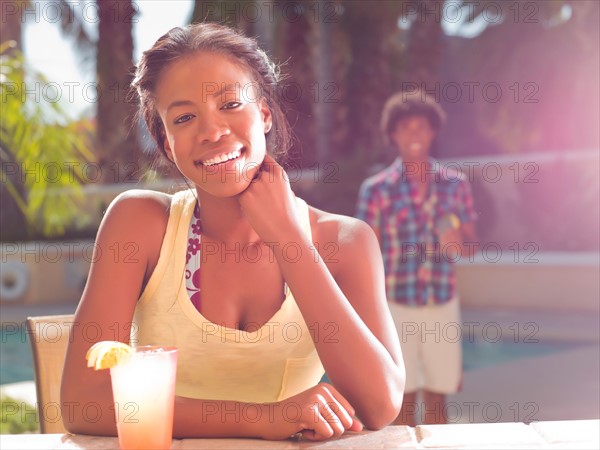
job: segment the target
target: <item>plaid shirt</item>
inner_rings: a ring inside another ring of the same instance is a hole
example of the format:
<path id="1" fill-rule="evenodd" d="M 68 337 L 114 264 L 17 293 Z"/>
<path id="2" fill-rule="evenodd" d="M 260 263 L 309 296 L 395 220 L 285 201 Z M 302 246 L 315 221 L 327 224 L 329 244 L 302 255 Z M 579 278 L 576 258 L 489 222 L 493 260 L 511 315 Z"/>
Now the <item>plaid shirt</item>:
<path id="1" fill-rule="evenodd" d="M 455 214 L 463 224 L 476 220 L 470 186 L 462 174 L 442 165 L 434 159 L 429 159 L 430 182 L 425 200 L 420 205 L 417 201 L 417 186 L 404 174 L 401 159 L 397 158 L 392 164 L 380 172 L 364 181 L 360 190 L 357 211 L 357 216 L 379 232 L 385 269 L 387 300 L 411 306 L 426 305 L 430 300 L 439 305 L 455 297 L 455 277 L 451 262 L 443 257 L 436 257 L 430 252 L 425 251 L 425 244 L 436 245 L 439 249 L 439 242 L 434 231 L 436 221 L 448 214 Z"/>

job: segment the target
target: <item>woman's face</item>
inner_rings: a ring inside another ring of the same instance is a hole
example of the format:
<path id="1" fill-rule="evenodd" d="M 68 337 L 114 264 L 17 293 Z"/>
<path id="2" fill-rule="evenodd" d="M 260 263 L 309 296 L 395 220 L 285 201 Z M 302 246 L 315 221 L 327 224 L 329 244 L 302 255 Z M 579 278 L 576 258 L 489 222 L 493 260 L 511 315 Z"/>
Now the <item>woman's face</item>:
<path id="1" fill-rule="evenodd" d="M 259 88 L 245 69 L 220 54 L 205 52 L 199 52 L 189 57 L 183 58 L 171 64 L 161 73 L 156 92 L 156 106 L 166 131 L 165 148 L 167 154 L 183 175 L 189 179 L 200 189 L 214 196 L 227 197 L 239 194 L 247 188 L 263 161 L 266 153 L 265 133 L 271 129 L 272 117 L 264 101 L 259 98 Z"/>

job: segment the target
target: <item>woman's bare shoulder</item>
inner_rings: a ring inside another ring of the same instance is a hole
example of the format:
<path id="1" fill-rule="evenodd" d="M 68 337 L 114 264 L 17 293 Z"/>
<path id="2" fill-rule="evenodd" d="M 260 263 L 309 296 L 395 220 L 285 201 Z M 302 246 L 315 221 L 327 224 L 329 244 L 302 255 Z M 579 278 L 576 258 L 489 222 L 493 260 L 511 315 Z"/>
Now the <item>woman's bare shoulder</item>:
<path id="1" fill-rule="evenodd" d="M 164 210 L 165 207 L 168 212 L 173 196 L 172 195 L 157 191 L 145 189 L 132 189 L 121 193 L 115 199 L 113 203 L 127 202 L 131 205 L 138 204 L 147 208 L 150 210 Z"/>
<path id="2" fill-rule="evenodd" d="M 106 212 L 105 218 L 122 222 L 128 222 L 132 226 L 141 222 L 147 223 L 147 221 L 158 222 L 168 221 L 170 207 L 173 196 L 165 193 L 150 190 L 132 189 L 119 194 L 112 202 Z M 127 223 L 122 224 L 127 226 Z"/>
<path id="3" fill-rule="evenodd" d="M 121 193 L 113 200 L 105 213 L 99 231 L 99 237 L 108 242 L 132 242 L 148 250 L 149 259 L 155 259 L 154 255 L 159 251 L 168 224 L 171 201 L 173 196 L 155 191 L 134 189 Z"/>
<path id="4" fill-rule="evenodd" d="M 144 284 L 147 281 L 158 261 L 162 244 L 166 231 L 169 218 L 171 202 L 174 196 L 156 191 L 133 189 L 120 194 L 112 201 L 105 214 L 97 236 L 97 245 L 110 249 L 115 248 L 130 250 L 134 248 L 137 260 L 145 266 Z"/>
<path id="5" fill-rule="evenodd" d="M 352 266 L 366 264 L 373 258 L 377 258 L 379 250 L 377 239 L 372 229 L 364 222 L 358 219 L 344 215 L 331 213 L 310 207 L 309 212 L 313 240 L 321 256 L 329 268 L 335 278 L 339 277 Z"/>
<path id="6" fill-rule="evenodd" d="M 309 214 L 314 241 L 330 242 L 334 242 L 339 245 L 354 245 L 358 240 L 367 239 L 371 236 L 376 239 L 372 229 L 364 222 L 356 218 L 340 214 L 331 213 L 309 206 Z"/>

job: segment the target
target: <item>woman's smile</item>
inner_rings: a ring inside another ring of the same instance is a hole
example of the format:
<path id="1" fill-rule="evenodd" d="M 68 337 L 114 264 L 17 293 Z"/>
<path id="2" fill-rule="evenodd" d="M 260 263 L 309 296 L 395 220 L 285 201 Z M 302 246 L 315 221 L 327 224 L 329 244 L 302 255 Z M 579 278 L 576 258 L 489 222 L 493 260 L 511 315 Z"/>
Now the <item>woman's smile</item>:
<path id="1" fill-rule="evenodd" d="M 212 157 L 201 160 L 196 161 L 196 164 L 201 164 L 205 166 L 212 166 L 216 165 L 221 164 L 228 161 L 238 159 L 241 155 L 243 148 L 232 151 L 228 152 L 221 152 Z"/>

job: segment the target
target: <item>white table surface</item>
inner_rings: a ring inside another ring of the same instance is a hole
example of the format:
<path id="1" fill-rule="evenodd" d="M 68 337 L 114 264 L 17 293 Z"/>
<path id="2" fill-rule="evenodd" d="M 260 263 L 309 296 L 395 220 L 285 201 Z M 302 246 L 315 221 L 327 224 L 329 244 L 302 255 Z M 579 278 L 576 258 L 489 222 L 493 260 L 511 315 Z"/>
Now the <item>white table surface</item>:
<path id="1" fill-rule="evenodd" d="M 390 426 L 378 431 L 369 431 L 358 433 L 348 433 L 338 439 L 320 442 L 300 441 L 269 441 L 254 439 L 193 439 L 173 440 L 172 449 L 300 449 L 304 448 L 327 449 L 386 449 L 409 448 L 526 448 L 578 448 L 599 449 L 600 420 L 579 420 L 574 421 L 535 422 L 528 425 L 521 423 L 498 423 L 431 425 L 418 426 L 414 428 L 403 426 Z M 118 438 L 107 437 L 61 434 L 26 434 L 24 435 L 0 435 L 0 450 L 18 449 L 118 449 Z"/>

